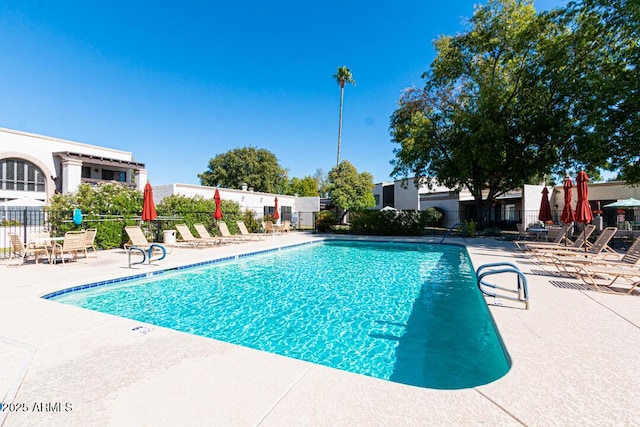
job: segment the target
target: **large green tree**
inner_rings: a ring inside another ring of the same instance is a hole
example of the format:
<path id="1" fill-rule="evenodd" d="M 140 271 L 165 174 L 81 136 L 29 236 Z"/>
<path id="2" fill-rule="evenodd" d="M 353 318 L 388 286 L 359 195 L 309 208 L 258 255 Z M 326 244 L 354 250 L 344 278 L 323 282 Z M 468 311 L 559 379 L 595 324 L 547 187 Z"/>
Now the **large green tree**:
<path id="1" fill-rule="evenodd" d="M 337 83 L 340 87 L 340 99 L 339 120 L 338 143 L 337 155 L 337 159 L 336 166 L 340 165 L 340 154 L 341 144 L 342 124 L 343 111 L 344 89 L 346 83 L 355 85 L 356 83 L 349 68 L 345 66 L 340 66 L 342 67 L 338 67 L 337 73 L 333 76 Z"/>
<path id="2" fill-rule="evenodd" d="M 295 177 L 288 182 L 286 190 L 283 194 L 292 195 L 297 195 L 301 197 L 307 197 L 318 196 L 318 190 L 316 182 L 313 177 L 307 176 L 303 178 L 299 178 Z"/>
<path id="3" fill-rule="evenodd" d="M 631 183 L 640 183 L 640 118 L 639 75 L 640 3 L 636 0 L 581 0 L 569 3 L 567 7 L 536 15 L 531 1 L 489 0 L 486 6 L 477 6 L 467 32 L 452 37 L 444 35 L 435 42 L 437 56 L 426 74 L 424 88 L 407 88 L 391 118 L 391 135 L 400 146 L 395 152 L 393 175 L 401 176 L 413 175 L 428 182 L 438 182 L 454 189 L 468 189 L 475 198 L 478 218 L 482 221 L 497 196 L 554 172 L 560 174 L 567 168 L 585 168 L 593 177 L 599 168 L 620 169 L 621 177 Z"/>
<path id="4" fill-rule="evenodd" d="M 343 161 L 329 172 L 327 188 L 332 204 L 343 211 L 342 220 L 348 211 L 368 209 L 375 206 L 375 200 L 373 196 L 373 187 L 374 189 L 373 177 L 370 173 L 366 172 L 359 173 L 355 167 L 348 161 Z"/>
<path id="5" fill-rule="evenodd" d="M 571 120 L 565 145 L 561 147 L 564 161 L 561 167 L 577 167 L 618 169 L 622 178 L 631 183 L 640 183 L 640 2 L 636 0 L 580 0 L 571 2 L 565 8 L 552 13 L 558 28 L 562 29 L 549 45 L 549 75 L 562 108 L 568 111 Z"/>
<path id="6" fill-rule="evenodd" d="M 213 186 L 220 186 L 230 188 L 240 188 L 244 182 L 255 191 L 271 193 L 279 193 L 284 189 L 287 179 L 285 170 L 281 167 L 275 154 L 267 150 L 249 146 L 250 147 L 237 148 L 217 155 L 209 161 L 208 170 L 198 175 L 202 185 Z"/>
<path id="7" fill-rule="evenodd" d="M 547 173 L 558 161 L 557 148 L 566 112 L 559 109 L 545 72 L 545 47 L 555 28 L 550 18 L 536 14 L 532 1 L 491 0 L 484 6 L 477 6 L 467 32 L 454 36 L 443 36 L 435 41 L 437 55 L 429 71 L 424 74 L 425 88 L 408 88 L 401 97 L 398 108 L 391 117 L 391 136 L 400 146 L 395 151 L 393 175 L 406 177 L 412 175 L 456 189 L 468 189 L 475 199 L 478 218 L 483 223 L 489 205 L 499 196 Z"/>

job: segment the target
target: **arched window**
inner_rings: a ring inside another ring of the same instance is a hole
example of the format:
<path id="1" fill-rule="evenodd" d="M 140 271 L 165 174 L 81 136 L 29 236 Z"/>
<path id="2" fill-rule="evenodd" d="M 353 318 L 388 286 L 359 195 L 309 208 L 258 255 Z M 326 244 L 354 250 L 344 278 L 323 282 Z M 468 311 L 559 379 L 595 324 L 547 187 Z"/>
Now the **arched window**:
<path id="1" fill-rule="evenodd" d="M 5 190 L 30 191 L 37 192 L 45 192 L 45 177 L 40 169 L 33 164 L 27 161 L 20 159 L 10 158 L 8 159 L 0 159 L 0 189 Z"/>

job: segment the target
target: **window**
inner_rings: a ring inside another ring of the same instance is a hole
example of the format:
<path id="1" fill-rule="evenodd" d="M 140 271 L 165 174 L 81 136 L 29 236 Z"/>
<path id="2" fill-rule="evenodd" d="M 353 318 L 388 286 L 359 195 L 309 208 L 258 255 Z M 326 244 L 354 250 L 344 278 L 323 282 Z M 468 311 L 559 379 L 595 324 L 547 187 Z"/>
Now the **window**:
<path id="1" fill-rule="evenodd" d="M 116 171 L 112 170 L 102 169 L 102 173 L 101 178 L 104 180 L 122 182 L 126 182 L 126 172 L 124 171 Z"/>
<path id="2" fill-rule="evenodd" d="M 503 219 L 507 221 L 515 221 L 516 219 L 516 213 L 515 204 L 508 204 L 503 206 Z"/>
<path id="3" fill-rule="evenodd" d="M 83 166 L 82 168 L 81 177 L 86 179 L 90 179 L 91 177 L 91 167 L 87 166 Z"/>
<path id="4" fill-rule="evenodd" d="M 280 206 L 280 213 L 281 221 L 291 221 L 292 219 L 292 208 L 289 206 Z"/>
<path id="5" fill-rule="evenodd" d="M 102 173 L 101 178 L 104 180 L 115 180 L 114 171 L 110 170 L 102 169 Z"/>
<path id="6" fill-rule="evenodd" d="M 45 192 L 45 179 L 41 170 L 30 162 L 19 159 L 2 159 L 0 162 L 0 189 L 5 190 L 13 190 L 24 191 L 41 192 Z"/>

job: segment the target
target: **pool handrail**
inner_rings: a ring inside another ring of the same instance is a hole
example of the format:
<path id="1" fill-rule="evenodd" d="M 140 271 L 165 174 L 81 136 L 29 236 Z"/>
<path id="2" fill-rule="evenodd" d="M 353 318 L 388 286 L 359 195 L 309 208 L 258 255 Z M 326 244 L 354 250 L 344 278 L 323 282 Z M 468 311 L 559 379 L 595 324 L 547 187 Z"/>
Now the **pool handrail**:
<path id="1" fill-rule="evenodd" d="M 457 223 L 450 227 L 450 228 L 445 234 L 439 243 L 442 244 L 446 238 L 447 237 L 449 236 L 455 227 L 462 226 L 463 232 L 463 239 L 467 240 L 466 239 L 466 232 L 467 232 L 465 223 Z"/>
<path id="2" fill-rule="evenodd" d="M 515 264 L 508 262 L 496 262 L 481 265 L 476 271 L 477 284 L 479 289 L 483 294 L 496 298 L 501 298 L 524 303 L 526 311 L 529 309 L 529 298 L 527 282 L 525 275 Z M 517 281 L 516 289 L 502 287 L 484 280 L 486 276 L 506 273 L 516 273 Z M 517 297 L 506 295 L 499 295 L 494 290 L 498 290 L 517 294 Z M 494 291 L 488 290 L 483 287 L 491 287 Z"/>

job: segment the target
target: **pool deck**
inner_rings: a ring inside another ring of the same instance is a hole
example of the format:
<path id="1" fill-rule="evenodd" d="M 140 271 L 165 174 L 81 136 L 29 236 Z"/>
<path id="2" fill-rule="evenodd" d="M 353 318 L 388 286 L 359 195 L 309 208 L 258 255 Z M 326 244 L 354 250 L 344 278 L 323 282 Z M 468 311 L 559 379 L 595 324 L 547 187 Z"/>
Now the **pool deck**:
<path id="1" fill-rule="evenodd" d="M 72 286 L 318 239 L 322 236 L 296 232 L 259 241 L 205 249 L 176 248 L 162 262 L 129 270 L 123 250 L 100 251 L 96 257 L 63 265 L 35 265 L 32 261 L 19 268 L 0 266 L 0 402 L 13 402 L 18 405 L 0 412 L 0 426 L 113 426 L 132 425 L 171 426 L 226 425 L 251 426 L 312 425 L 316 426 L 357 425 L 462 425 L 547 426 L 552 425 L 607 426 L 640 425 L 640 296 L 609 295 L 585 289 L 575 279 L 551 275 L 524 255 L 514 252 L 512 243 L 491 239 L 446 239 L 467 246 L 475 268 L 488 262 L 509 261 L 517 263 L 528 279 L 531 305 L 528 311 L 490 298 L 486 300 L 511 358 L 513 366 L 504 377 L 492 383 L 470 389 L 447 391 L 418 388 L 359 375 L 42 299 L 41 295 Z"/>

